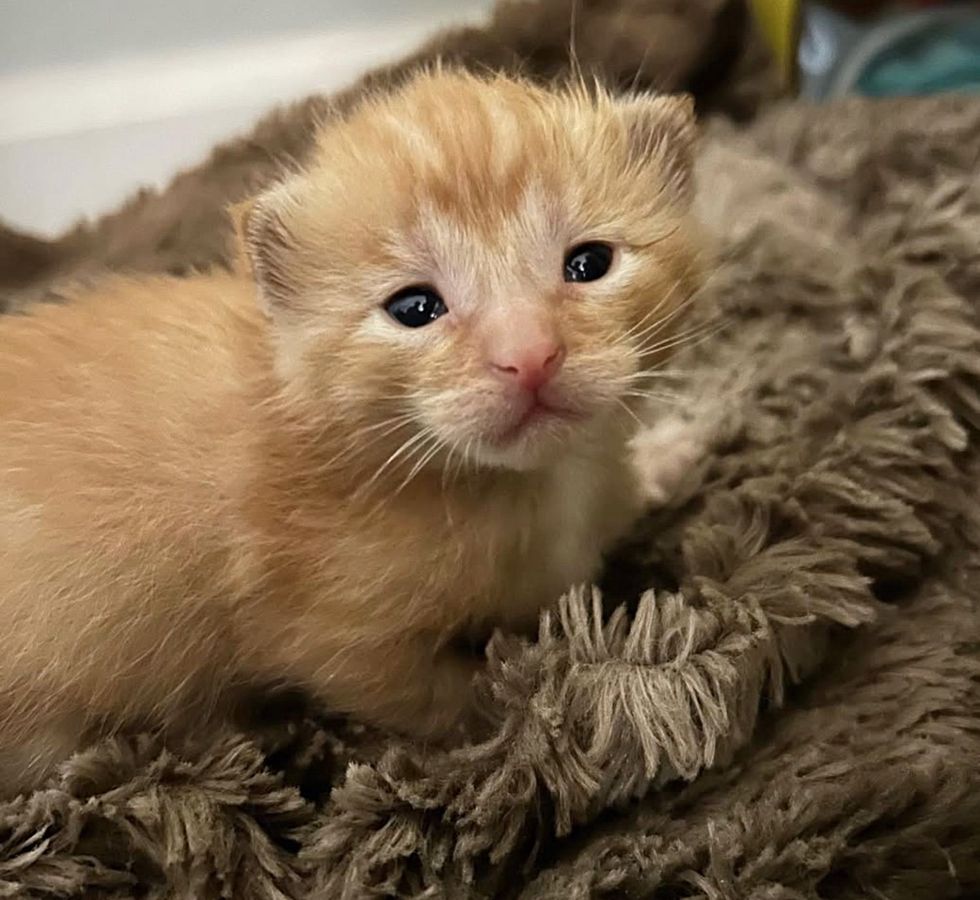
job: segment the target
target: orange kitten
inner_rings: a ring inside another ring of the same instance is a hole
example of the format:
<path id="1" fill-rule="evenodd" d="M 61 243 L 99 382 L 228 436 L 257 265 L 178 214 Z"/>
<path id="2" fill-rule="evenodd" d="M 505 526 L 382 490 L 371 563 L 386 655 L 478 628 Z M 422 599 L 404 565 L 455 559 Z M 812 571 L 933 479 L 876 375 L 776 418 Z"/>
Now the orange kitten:
<path id="1" fill-rule="evenodd" d="M 452 638 L 471 627 L 527 627 L 567 586 L 593 578 L 603 551 L 635 518 L 641 498 L 626 456 L 642 374 L 662 361 L 667 338 L 698 281 L 698 243 L 689 214 L 693 120 L 686 99 L 643 96 L 621 100 L 579 88 L 555 93 L 510 79 L 436 73 L 420 76 L 394 95 L 370 99 L 346 119 L 322 130 L 308 168 L 235 212 L 249 274 L 111 280 L 67 303 L 0 320 L 0 784 L 10 789 L 35 783 L 61 758 L 91 737 L 130 727 L 178 733 L 230 712 L 243 686 L 270 681 L 304 685 L 334 709 L 420 736 L 445 734 L 468 709 L 474 662 L 453 650 Z"/>

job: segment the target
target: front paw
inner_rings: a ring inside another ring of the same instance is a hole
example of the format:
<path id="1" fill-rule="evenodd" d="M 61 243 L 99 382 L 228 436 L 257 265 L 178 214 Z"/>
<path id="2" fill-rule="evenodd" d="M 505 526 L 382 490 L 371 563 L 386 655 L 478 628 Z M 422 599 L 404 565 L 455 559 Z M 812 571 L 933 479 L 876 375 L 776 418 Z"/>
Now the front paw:
<path id="1" fill-rule="evenodd" d="M 689 482 L 694 480 L 707 454 L 706 440 L 701 430 L 695 425 L 677 416 L 671 416 L 640 432 L 632 441 L 632 460 L 644 498 L 648 503 L 659 506 L 668 505 L 679 497 Z"/>

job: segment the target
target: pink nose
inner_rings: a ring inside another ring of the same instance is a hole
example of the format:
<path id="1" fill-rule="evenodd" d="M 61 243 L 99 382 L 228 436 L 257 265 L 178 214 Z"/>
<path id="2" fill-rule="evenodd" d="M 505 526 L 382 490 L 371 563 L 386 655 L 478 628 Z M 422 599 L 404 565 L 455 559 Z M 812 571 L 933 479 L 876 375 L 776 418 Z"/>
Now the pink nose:
<path id="1" fill-rule="evenodd" d="M 536 391 L 550 381 L 560 369 L 564 361 L 566 353 L 563 345 L 550 341 L 530 346 L 524 346 L 506 355 L 499 353 L 490 362 L 490 367 L 502 378 L 515 383 L 525 390 Z"/>

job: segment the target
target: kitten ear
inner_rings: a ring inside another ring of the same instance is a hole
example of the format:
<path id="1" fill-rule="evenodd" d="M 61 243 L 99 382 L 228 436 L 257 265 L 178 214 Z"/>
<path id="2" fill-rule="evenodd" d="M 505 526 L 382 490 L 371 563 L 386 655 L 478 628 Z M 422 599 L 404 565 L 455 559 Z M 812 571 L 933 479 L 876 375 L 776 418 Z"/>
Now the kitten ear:
<path id="1" fill-rule="evenodd" d="M 275 190 L 270 193 L 235 204 L 230 210 L 239 251 L 245 262 L 248 272 L 256 283 L 260 305 L 270 317 L 279 309 L 289 305 L 294 294 L 289 272 L 288 258 L 294 243 L 277 210 L 277 199 Z"/>
<path id="2" fill-rule="evenodd" d="M 626 126 L 631 153 L 638 162 L 658 161 L 665 187 L 674 200 L 685 206 L 691 202 L 693 191 L 692 176 L 697 140 L 697 128 L 695 119 L 693 98 L 689 94 L 666 95 L 643 94 L 619 101 L 621 115 Z"/>

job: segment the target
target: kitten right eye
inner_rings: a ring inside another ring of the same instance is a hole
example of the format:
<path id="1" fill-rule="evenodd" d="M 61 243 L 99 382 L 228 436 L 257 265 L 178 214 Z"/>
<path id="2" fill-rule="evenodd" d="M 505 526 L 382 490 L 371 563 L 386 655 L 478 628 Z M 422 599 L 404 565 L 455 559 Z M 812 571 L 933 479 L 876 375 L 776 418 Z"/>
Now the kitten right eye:
<path id="1" fill-rule="evenodd" d="M 448 308 L 439 294 L 431 288 L 422 286 L 413 286 L 400 291 L 387 301 L 385 308 L 390 316 L 404 326 L 411 328 L 424 327 L 448 312 Z"/>

